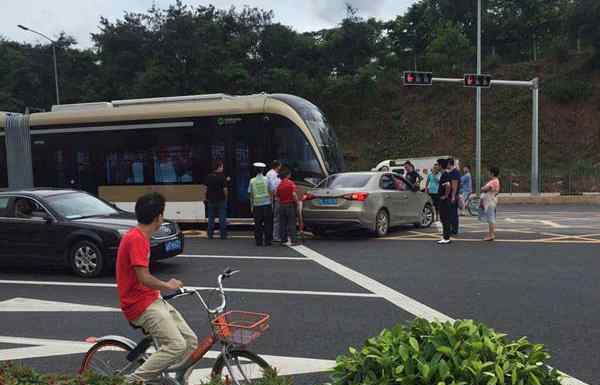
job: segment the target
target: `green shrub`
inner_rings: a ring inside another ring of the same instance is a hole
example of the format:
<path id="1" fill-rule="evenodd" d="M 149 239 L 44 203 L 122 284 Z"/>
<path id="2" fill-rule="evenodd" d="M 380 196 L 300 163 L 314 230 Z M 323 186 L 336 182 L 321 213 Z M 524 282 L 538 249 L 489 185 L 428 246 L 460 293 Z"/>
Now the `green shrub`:
<path id="1" fill-rule="evenodd" d="M 76 375 L 67 375 L 41 374 L 30 368 L 15 364 L 8 363 L 0 364 L 0 385 L 126 385 L 127 383 L 123 377 L 105 377 L 87 373 L 80 376 Z M 269 370 L 264 373 L 263 378 L 254 385 L 292 385 L 291 378 L 278 376 L 276 370 Z M 207 385 L 226 385 L 221 380 L 212 380 Z"/>
<path id="2" fill-rule="evenodd" d="M 109 378 L 88 373 L 80 376 L 73 375 L 41 374 L 30 368 L 15 364 L 8 363 L 0 364 L 0 384 L 5 385 L 95 385 L 126 385 L 124 378 L 120 377 Z"/>
<path id="3" fill-rule="evenodd" d="M 556 370 L 548 368 L 545 363 L 550 357 L 542 345 L 530 344 L 525 337 L 515 341 L 506 341 L 505 336 L 479 323 L 470 320 L 440 323 L 418 319 L 406 325 L 398 325 L 389 330 L 384 330 L 376 337 L 370 338 L 361 349 L 349 348 L 350 355 L 338 357 L 336 366 L 332 375 L 333 385 L 367 385 L 374 384 L 425 385 L 559 385 L 559 375 Z"/>

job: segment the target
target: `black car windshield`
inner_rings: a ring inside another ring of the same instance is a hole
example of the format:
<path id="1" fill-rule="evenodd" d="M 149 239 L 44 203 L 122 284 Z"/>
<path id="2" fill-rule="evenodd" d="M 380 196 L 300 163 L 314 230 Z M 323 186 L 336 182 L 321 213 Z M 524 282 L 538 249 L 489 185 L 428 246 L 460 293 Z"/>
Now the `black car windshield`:
<path id="1" fill-rule="evenodd" d="M 47 201 L 51 208 L 64 218 L 69 219 L 78 219 L 88 217 L 105 216 L 117 214 L 117 210 L 101 200 L 87 194 L 74 192 L 76 193 L 61 194 L 54 196 L 48 197 Z"/>
<path id="2" fill-rule="evenodd" d="M 355 188 L 362 188 L 366 186 L 370 179 L 371 179 L 372 175 L 368 174 L 335 174 L 322 181 L 318 188 L 336 189 Z"/>

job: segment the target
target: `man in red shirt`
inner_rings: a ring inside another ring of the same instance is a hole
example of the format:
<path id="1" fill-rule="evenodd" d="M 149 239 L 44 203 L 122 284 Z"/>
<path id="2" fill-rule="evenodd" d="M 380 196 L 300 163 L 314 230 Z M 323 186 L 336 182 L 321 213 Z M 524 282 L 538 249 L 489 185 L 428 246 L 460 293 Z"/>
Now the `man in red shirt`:
<path id="1" fill-rule="evenodd" d="M 177 310 L 161 298 L 159 290 L 176 290 L 184 285 L 181 281 L 174 279 L 165 282 L 155 277 L 149 272 L 150 240 L 152 236 L 162 225 L 165 203 L 164 197 L 157 193 L 150 193 L 139 198 L 135 205 L 135 209 L 138 225 L 123 236 L 118 251 L 116 267 L 116 276 L 121 308 L 126 318 L 131 324 L 142 328 L 155 339 L 159 345 L 158 350 L 147 361 L 128 377 L 128 382 L 145 383 L 156 379 L 164 369 L 183 361 L 197 347 L 197 337 Z"/>
<path id="2" fill-rule="evenodd" d="M 289 235 L 292 247 L 298 245 L 296 233 L 296 209 L 298 200 L 295 183 L 290 179 L 291 173 L 288 168 L 282 169 L 280 174 L 282 179 L 277 189 L 275 194 L 278 199 L 280 207 L 279 212 L 280 236 L 281 244 L 285 245 Z"/>

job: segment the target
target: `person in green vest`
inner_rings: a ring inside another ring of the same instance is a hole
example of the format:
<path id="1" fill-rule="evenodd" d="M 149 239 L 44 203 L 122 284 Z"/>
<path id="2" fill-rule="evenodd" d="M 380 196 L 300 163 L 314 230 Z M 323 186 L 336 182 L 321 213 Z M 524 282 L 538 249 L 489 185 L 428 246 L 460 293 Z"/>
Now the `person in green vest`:
<path id="1" fill-rule="evenodd" d="M 264 163 L 257 162 L 253 164 L 255 170 L 256 176 L 250 180 L 248 191 L 250 200 L 251 209 L 253 213 L 255 226 L 254 227 L 255 242 L 257 246 L 263 246 L 263 240 L 265 246 L 271 246 L 273 233 L 273 222 L 272 191 L 270 191 L 268 180 L 263 173 L 266 167 Z"/>

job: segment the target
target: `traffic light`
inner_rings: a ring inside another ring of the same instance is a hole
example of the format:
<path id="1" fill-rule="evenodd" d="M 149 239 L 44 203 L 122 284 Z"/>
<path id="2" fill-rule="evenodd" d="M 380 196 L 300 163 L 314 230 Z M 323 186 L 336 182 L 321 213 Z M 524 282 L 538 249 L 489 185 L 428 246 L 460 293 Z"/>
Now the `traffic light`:
<path id="1" fill-rule="evenodd" d="M 464 74 L 464 87 L 476 87 L 487 88 L 491 87 L 492 75 L 483 74 L 479 75 L 475 74 Z"/>
<path id="2" fill-rule="evenodd" d="M 406 85 L 432 86 L 433 77 L 431 72 L 429 72 L 403 71 L 403 84 Z"/>

